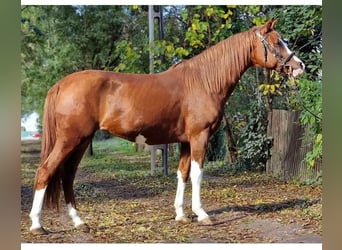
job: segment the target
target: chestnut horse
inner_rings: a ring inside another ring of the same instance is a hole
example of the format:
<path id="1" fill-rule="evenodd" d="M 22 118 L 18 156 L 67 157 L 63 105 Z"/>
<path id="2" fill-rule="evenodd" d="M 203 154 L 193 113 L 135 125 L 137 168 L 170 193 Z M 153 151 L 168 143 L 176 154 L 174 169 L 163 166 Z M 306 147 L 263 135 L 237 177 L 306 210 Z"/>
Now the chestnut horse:
<path id="1" fill-rule="evenodd" d="M 46 205 L 59 205 L 60 192 L 63 188 L 68 213 L 76 227 L 88 232 L 88 227 L 77 213 L 73 187 L 76 170 L 85 150 L 97 129 L 107 130 L 114 135 L 135 142 L 145 142 L 151 145 L 181 142 L 181 151 L 177 175 L 178 181 L 175 202 L 176 221 L 186 222 L 189 220 L 184 212 L 184 193 L 187 180 L 190 176 L 192 187 L 192 211 L 198 216 L 198 222 L 211 225 L 211 221 L 201 204 L 200 190 L 203 172 L 203 164 L 208 139 L 219 127 L 224 111 L 224 105 L 244 72 L 251 66 L 258 66 L 296 76 L 304 72 L 304 64 L 287 47 L 274 28 L 275 20 L 271 19 L 265 24 L 234 35 L 222 41 L 189 60 L 180 63 L 161 73 L 153 74 L 130 74 L 91 70 L 82 71 L 68 75 L 55 84 L 48 92 L 45 103 L 44 111 L 41 162 L 36 174 L 32 209 L 30 215 L 32 221 L 31 232 L 35 234 L 44 234 L 48 232 L 41 226 L 40 217 L 45 197 Z"/>

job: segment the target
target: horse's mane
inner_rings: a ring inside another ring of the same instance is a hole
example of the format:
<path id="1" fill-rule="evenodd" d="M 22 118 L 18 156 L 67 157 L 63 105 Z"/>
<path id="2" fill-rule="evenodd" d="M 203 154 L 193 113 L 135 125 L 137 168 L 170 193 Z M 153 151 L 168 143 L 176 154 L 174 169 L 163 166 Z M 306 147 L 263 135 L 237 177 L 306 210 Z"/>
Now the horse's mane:
<path id="1" fill-rule="evenodd" d="M 202 85 L 209 93 L 219 93 L 229 83 L 235 83 L 240 77 L 249 62 L 252 48 L 252 40 L 254 36 L 254 28 L 247 31 L 233 35 L 228 38 L 205 50 L 201 53 L 190 59 L 182 62 L 170 68 L 171 69 L 175 69 L 177 68 L 182 70 L 185 83 L 190 90 L 196 85 Z"/>

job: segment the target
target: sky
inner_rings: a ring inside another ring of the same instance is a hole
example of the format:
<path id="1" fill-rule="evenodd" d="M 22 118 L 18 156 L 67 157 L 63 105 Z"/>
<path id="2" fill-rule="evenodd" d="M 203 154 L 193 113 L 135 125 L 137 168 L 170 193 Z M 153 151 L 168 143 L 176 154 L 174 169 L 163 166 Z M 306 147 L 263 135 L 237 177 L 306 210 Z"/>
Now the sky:
<path id="1" fill-rule="evenodd" d="M 24 118 L 21 119 L 21 126 L 23 126 L 25 127 L 26 131 L 30 131 L 34 132 L 38 131 L 37 126 L 37 122 L 38 114 L 35 112 L 31 114 L 28 117 Z"/>

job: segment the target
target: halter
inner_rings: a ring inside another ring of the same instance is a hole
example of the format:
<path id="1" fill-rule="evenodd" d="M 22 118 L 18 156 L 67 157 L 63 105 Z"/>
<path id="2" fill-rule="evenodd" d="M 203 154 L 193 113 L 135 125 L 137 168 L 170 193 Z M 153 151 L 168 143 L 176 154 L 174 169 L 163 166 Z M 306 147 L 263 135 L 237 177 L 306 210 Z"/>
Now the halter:
<path id="1" fill-rule="evenodd" d="M 256 30 L 256 35 L 258 36 L 262 43 L 264 47 L 265 66 L 266 66 L 267 58 L 267 51 L 269 51 L 280 63 L 280 71 L 282 71 L 284 67 L 291 59 L 294 55 L 295 53 L 293 52 L 284 59 L 279 55 L 273 46 L 272 47 L 263 35 L 262 36 L 259 30 Z"/>

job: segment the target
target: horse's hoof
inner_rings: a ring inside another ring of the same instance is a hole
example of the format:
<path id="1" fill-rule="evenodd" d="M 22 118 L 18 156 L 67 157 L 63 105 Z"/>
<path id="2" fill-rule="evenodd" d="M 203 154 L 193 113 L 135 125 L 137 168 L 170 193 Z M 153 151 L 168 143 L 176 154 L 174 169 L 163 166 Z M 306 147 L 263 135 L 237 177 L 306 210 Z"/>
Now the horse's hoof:
<path id="1" fill-rule="evenodd" d="M 187 224 L 191 222 L 192 221 L 188 218 L 184 216 L 183 217 L 177 218 L 176 217 L 176 221 L 182 223 L 183 224 Z"/>
<path id="2" fill-rule="evenodd" d="M 89 233 L 90 232 L 90 228 L 87 224 L 83 223 L 85 224 L 81 224 L 76 227 L 77 230 L 85 233 Z"/>
<path id="3" fill-rule="evenodd" d="M 31 234 L 36 235 L 46 235 L 50 233 L 45 229 L 42 227 L 38 228 L 37 228 L 30 230 Z"/>
<path id="4" fill-rule="evenodd" d="M 199 224 L 202 225 L 206 226 L 210 226 L 214 225 L 214 224 L 210 218 L 208 217 L 207 217 L 203 219 L 198 221 Z"/>

